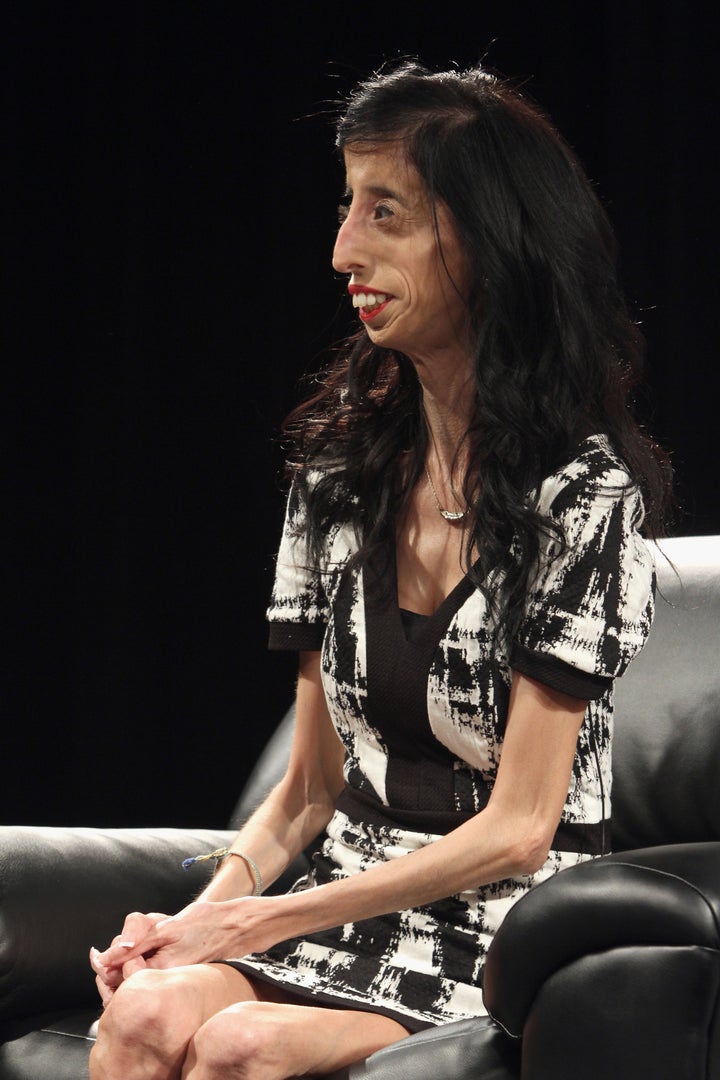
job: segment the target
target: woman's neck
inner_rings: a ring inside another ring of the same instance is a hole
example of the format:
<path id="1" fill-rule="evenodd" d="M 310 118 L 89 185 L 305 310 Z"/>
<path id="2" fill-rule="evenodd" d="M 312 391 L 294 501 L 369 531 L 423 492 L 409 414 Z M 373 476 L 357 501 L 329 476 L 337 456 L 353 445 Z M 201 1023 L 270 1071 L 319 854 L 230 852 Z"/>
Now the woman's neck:
<path id="1" fill-rule="evenodd" d="M 438 469 L 444 479 L 448 479 L 454 470 L 459 468 L 463 474 L 466 466 L 465 453 L 465 438 L 472 422 L 475 396 L 471 378 L 466 378 L 453 386 L 443 385 L 440 394 L 422 386 L 422 406 L 428 429 L 430 463 Z"/>

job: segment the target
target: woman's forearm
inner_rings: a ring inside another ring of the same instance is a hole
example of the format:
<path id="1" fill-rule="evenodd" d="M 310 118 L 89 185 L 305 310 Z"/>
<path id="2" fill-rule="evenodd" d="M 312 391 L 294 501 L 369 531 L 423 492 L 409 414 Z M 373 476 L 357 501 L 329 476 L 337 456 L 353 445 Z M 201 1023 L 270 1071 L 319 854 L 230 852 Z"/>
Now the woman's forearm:
<path id="1" fill-rule="evenodd" d="M 524 830 L 518 821 L 500 823 L 492 812 L 485 811 L 466 824 L 419 850 L 345 878 L 293 894 L 270 898 L 265 911 L 259 906 L 253 915 L 269 920 L 263 934 L 273 943 L 396 911 L 417 907 L 509 876 L 522 876 L 533 872 L 544 859 L 545 844 L 530 822 Z M 241 904 L 237 911 L 243 928 L 246 916 Z"/>
<path id="2" fill-rule="evenodd" d="M 278 878 L 297 855 L 303 851 L 326 826 L 332 813 L 332 806 L 324 802 L 307 802 L 296 797 L 287 783 L 283 780 L 270 794 L 241 830 L 230 848 L 248 855 L 258 868 L 264 890 Z M 249 864 L 240 858 L 228 857 L 220 865 L 217 872 L 201 895 L 201 900 L 220 901 L 254 894 L 257 883 L 255 875 Z"/>
<path id="3" fill-rule="evenodd" d="M 464 890 L 481 878 L 505 877 L 511 864 L 507 854 L 501 855 L 503 837 L 490 838 L 490 822 L 481 816 L 422 849 L 337 881 L 288 895 L 252 897 L 254 881 L 249 870 L 241 888 L 235 887 L 233 898 L 223 898 L 225 884 L 218 875 L 219 888 L 210 886 L 205 895 L 176 915 L 159 922 L 139 941 L 113 946 L 95 960 L 109 971 L 143 957 L 147 966 L 163 968 L 239 957 L 263 951 L 283 940 L 421 904 Z M 253 828 L 252 838 L 257 842 L 262 833 Z M 480 835 L 487 829 L 485 847 Z M 229 861 L 244 866 L 239 858 Z"/>

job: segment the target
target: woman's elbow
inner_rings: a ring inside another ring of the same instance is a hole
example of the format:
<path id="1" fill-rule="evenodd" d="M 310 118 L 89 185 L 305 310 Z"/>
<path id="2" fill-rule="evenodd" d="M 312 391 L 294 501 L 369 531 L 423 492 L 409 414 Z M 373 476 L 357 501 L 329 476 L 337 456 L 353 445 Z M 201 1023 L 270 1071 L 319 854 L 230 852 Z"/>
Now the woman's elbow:
<path id="1" fill-rule="evenodd" d="M 552 837 L 545 828 L 537 827 L 526 827 L 518 831 L 515 841 L 512 846 L 510 857 L 513 867 L 512 876 L 527 877 L 532 876 L 542 869 L 546 862 L 549 854 Z"/>

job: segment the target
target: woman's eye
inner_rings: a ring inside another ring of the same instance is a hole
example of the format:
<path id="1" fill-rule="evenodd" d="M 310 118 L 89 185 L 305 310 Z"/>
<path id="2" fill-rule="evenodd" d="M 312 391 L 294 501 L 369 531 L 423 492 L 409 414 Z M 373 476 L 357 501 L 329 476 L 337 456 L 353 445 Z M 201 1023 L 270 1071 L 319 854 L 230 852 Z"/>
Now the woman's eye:
<path id="1" fill-rule="evenodd" d="M 373 209 L 373 217 L 377 220 L 382 220 L 393 216 L 393 211 L 388 205 L 380 203 L 375 205 Z"/>
<path id="2" fill-rule="evenodd" d="M 394 213 L 391 207 L 383 203 L 379 203 L 372 206 L 370 210 L 370 215 L 372 220 L 379 221 L 385 220 L 394 216 Z M 342 226 L 347 219 L 350 212 L 350 206 L 345 203 L 340 203 L 337 209 L 338 225 Z"/>

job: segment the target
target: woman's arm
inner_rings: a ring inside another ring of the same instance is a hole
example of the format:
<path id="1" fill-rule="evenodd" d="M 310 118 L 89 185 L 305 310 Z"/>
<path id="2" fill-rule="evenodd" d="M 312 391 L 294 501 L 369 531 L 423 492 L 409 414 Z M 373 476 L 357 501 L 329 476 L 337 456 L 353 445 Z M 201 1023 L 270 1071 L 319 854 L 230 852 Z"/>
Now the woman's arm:
<path id="1" fill-rule="evenodd" d="M 220 903 L 197 903 L 150 931 L 146 944 L 159 950 L 148 963 L 161 968 L 188 961 L 175 959 L 180 955 L 200 961 L 261 951 L 284 939 L 420 905 L 509 876 L 532 875 L 545 861 L 567 795 L 578 734 L 587 702 L 563 695 L 526 676 L 514 674 L 505 739 L 496 782 L 487 807 L 468 822 L 420 850 L 348 878 L 291 895 L 227 900 Z M 249 893 L 253 884 L 249 871 L 245 876 L 245 892 Z M 262 829 L 252 837 L 263 837 Z"/>
<path id="2" fill-rule="evenodd" d="M 258 866 L 265 886 L 274 881 L 292 861 L 323 829 L 330 819 L 337 797 L 343 786 L 343 748 L 330 719 L 321 682 L 319 652 L 300 653 L 296 701 L 296 720 L 288 768 L 284 777 L 238 834 L 231 848 L 248 854 Z M 133 912 L 127 916 L 121 933 L 105 951 L 91 950 L 91 965 L 97 976 L 97 985 L 105 1004 L 122 980 L 145 965 L 149 954 L 160 947 L 155 928 L 172 922 L 171 917 L 158 913 L 149 915 Z M 227 858 L 196 902 L 184 911 L 209 912 L 221 923 L 219 902 L 253 895 L 257 882 L 243 859 Z M 181 948 L 175 950 L 173 963 L 191 962 Z"/>
<path id="3" fill-rule="evenodd" d="M 319 652 L 300 653 L 296 703 L 296 721 L 288 768 L 284 777 L 240 831 L 231 848 L 248 854 L 258 866 L 265 887 L 274 881 L 301 851 L 324 829 L 333 813 L 335 803 L 343 785 L 343 748 L 330 719 L 321 682 Z M 256 884 L 253 874 L 243 859 L 227 858 L 201 895 L 200 900 L 221 901 L 252 894 Z"/>

